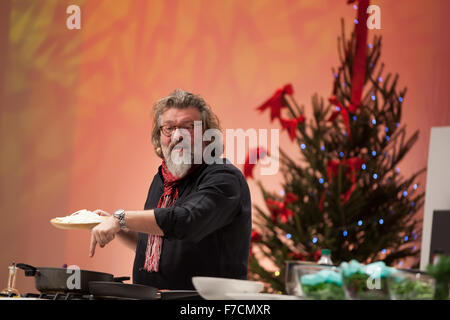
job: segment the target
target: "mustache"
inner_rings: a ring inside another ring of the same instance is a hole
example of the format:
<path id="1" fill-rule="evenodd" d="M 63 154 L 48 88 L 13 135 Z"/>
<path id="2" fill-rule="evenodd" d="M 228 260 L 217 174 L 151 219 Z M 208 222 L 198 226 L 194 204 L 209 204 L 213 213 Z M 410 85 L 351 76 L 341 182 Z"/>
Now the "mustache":
<path id="1" fill-rule="evenodd" d="M 170 143 L 168 147 L 169 154 L 175 147 L 181 147 L 179 148 L 187 149 L 189 146 L 187 142 L 183 142 L 183 140 L 181 137 L 178 141 L 176 140 Z"/>

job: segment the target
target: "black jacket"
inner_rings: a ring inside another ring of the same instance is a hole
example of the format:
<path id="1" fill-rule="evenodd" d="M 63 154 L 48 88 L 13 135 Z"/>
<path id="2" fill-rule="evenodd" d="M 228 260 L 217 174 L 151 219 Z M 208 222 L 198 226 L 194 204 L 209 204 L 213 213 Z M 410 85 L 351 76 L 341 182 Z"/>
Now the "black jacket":
<path id="1" fill-rule="evenodd" d="M 163 178 L 160 166 L 151 184 L 145 206 L 145 210 L 154 209 L 157 224 L 164 232 L 159 268 L 159 272 L 148 272 L 143 270 L 148 234 L 139 233 L 133 270 L 133 283 L 153 286 L 159 289 L 168 289 L 189 290 L 194 289 L 191 279 L 194 276 L 209 276 L 242 279 L 247 279 L 250 238 L 252 225 L 251 220 L 251 198 L 247 183 L 241 172 L 233 164 L 203 164 L 182 181 L 179 187 L 179 197 L 174 207 L 156 208 L 163 191 Z"/>

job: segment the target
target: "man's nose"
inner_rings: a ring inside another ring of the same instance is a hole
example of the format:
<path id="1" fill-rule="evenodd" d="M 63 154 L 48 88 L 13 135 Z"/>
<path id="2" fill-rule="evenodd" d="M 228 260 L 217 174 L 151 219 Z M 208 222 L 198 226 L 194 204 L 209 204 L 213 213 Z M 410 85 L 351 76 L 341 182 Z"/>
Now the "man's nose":
<path id="1" fill-rule="evenodd" d="M 179 142 L 183 140 L 183 136 L 181 132 L 181 129 L 177 128 L 176 129 L 172 134 L 172 139 L 171 137 L 172 142 L 177 141 L 175 142 Z"/>

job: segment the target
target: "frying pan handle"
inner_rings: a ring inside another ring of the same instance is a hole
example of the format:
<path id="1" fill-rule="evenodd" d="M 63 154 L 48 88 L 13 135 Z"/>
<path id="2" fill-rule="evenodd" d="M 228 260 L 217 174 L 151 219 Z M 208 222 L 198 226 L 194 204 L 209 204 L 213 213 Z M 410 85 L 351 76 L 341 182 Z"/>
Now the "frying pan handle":
<path id="1" fill-rule="evenodd" d="M 124 281 L 130 280 L 130 277 L 114 277 L 113 280 L 114 282 L 118 282 L 122 283 Z"/>
<path id="2" fill-rule="evenodd" d="M 25 276 L 35 276 L 37 272 L 37 268 L 33 266 L 27 264 L 21 263 L 19 263 L 15 266 L 25 271 Z"/>

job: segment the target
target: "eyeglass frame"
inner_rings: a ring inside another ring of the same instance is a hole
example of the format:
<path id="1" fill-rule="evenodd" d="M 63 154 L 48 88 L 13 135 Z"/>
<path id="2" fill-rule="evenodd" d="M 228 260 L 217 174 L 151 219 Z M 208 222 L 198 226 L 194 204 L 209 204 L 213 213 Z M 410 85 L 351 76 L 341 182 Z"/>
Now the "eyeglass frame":
<path id="1" fill-rule="evenodd" d="M 176 130 L 177 129 L 184 129 L 189 131 L 190 133 L 195 127 L 195 122 L 199 122 L 202 120 L 195 120 L 197 121 L 193 121 L 188 124 L 180 125 L 171 125 L 169 124 L 160 126 L 159 129 L 162 134 L 167 137 L 170 137 Z M 171 128 L 171 131 L 167 133 L 164 132 L 167 127 Z"/>

